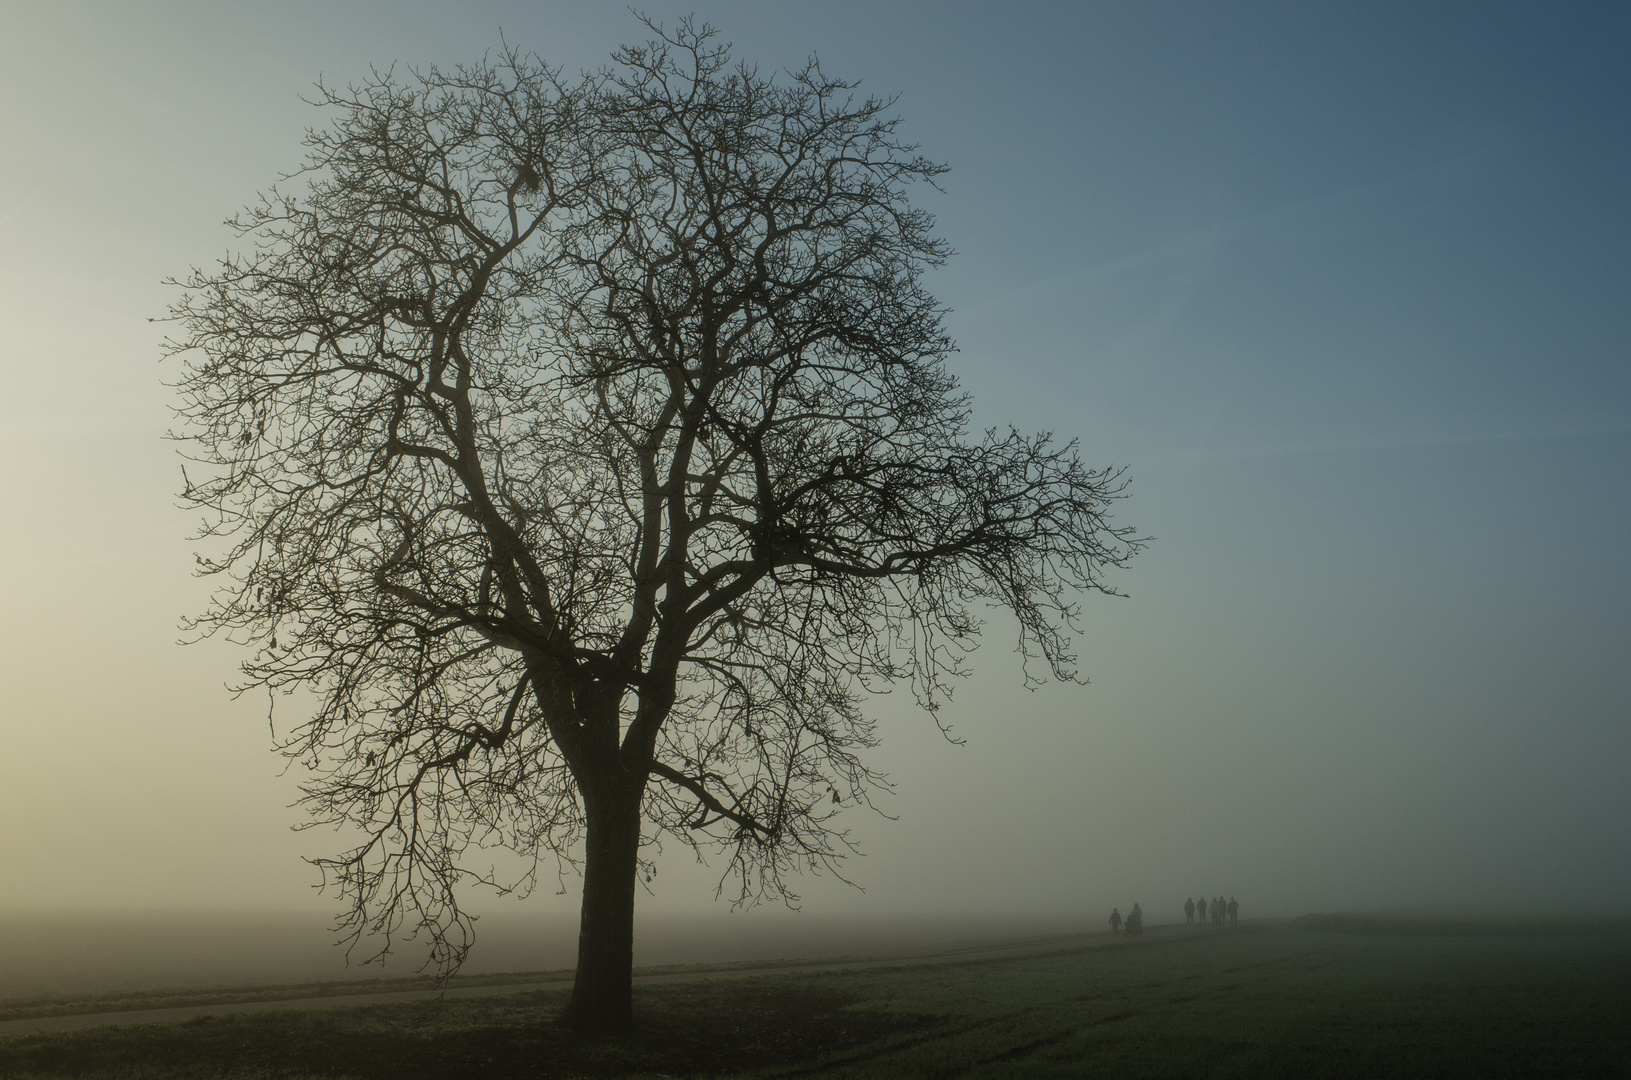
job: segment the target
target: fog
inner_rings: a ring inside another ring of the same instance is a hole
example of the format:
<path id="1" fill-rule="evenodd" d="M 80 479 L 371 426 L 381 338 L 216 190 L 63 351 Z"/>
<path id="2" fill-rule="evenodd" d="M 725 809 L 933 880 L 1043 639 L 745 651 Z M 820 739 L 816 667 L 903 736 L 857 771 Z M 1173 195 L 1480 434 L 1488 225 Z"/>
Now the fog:
<path id="1" fill-rule="evenodd" d="M 1023 690 L 1010 625 L 993 613 L 973 674 L 942 714 L 965 745 L 953 745 L 901 692 L 875 703 L 894 793 L 847 823 L 866 854 L 804 885 L 801 911 L 731 912 L 713 893 L 721 871 L 670 847 L 640 904 L 642 963 L 916 947 L 1101 924 L 1113 904 L 1175 918 L 1186 896 L 1238 895 L 1245 917 L 1407 906 L 1486 911 L 1625 911 L 1630 904 L 1631 578 L 1631 292 L 1631 18 L 1623 6 L 1201 5 L 726 3 L 647 4 L 659 20 L 694 9 L 766 70 L 819 54 L 826 69 L 898 100 L 908 135 L 952 168 L 943 193 L 922 196 L 958 255 L 930 280 L 961 348 L 952 367 L 976 401 L 975 422 L 1080 437 L 1087 461 L 1130 465 L 1133 486 L 1117 517 L 1157 539 L 1115 582 L 1126 599 L 1092 598 L 1077 648 L 1090 683 Z M 303 857 L 336 852 L 342 836 L 292 831 L 299 775 L 270 752 L 265 701 L 228 697 L 238 652 L 225 641 L 179 648 L 178 618 L 202 607 L 187 516 L 173 508 L 180 477 L 159 350 L 169 277 L 232 247 L 220 221 L 300 161 L 302 127 L 319 119 L 299 98 L 319 75 L 341 83 L 378 64 L 468 61 L 508 40 L 571 70 L 594 66 L 638 29 L 621 4 L 22 5 L 0 43 L 5 168 L 0 178 L 0 687 L 0 911 L 10 912 L 0 993 L 339 976 L 324 897 Z M 570 874 L 525 899 L 470 895 L 484 921 L 479 969 L 568 965 L 578 884 Z"/>
<path id="2" fill-rule="evenodd" d="M 0 958 L 0 999 L 178 989 L 300 984 L 411 977 L 434 972 L 422 943 L 406 937 L 381 958 L 366 937 L 351 951 L 322 918 L 283 911 L 232 911 L 16 913 L 0 916 L 0 933 L 8 945 Z M 1086 926 L 1081 919 L 998 916 L 797 916 L 786 912 L 749 918 L 720 911 L 690 914 L 641 914 L 637 917 L 635 963 L 638 967 L 789 959 L 918 956 L 1079 939 Z M 478 940 L 460 974 L 569 972 L 576 964 L 577 925 L 574 913 L 490 912 L 481 920 Z"/>

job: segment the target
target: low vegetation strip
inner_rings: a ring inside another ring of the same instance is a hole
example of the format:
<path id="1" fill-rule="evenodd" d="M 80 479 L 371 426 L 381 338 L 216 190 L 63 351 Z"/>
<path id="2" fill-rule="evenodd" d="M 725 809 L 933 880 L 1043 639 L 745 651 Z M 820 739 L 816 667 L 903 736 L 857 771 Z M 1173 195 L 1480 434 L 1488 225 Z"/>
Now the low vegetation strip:
<path id="1" fill-rule="evenodd" d="M 252 1080 L 429 1080 L 433 1078 L 710 1077 L 738 1080 L 899 1080 L 1076 1077 L 1620 1077 L 1631 1062 L 1631 935 L 1496 936 L 1355 935 L 1282 925 L 1257 932 L 1180 928 L 1131 942 L 1100 937 L 1098 947 L 768 974 L 646 983 L 635 991 L 639 1029 L 625 1040 L 583 1039 L 559 1022 L 565 991 L 538 991 L 335 1009 L 207 1017 L 182 1024 L 116 1027 L 0 1039 L 0 1075 L 12 1080 Z"/>
<path id="2" fill-rule="evenodd" d="M 457 977 L 443 985 L 431 977 L 292 984 L 224 990 L 171 990 L 70 999 L 37 998 L 0 1002 L 0 1036 L 38 1031 L 63 1031 L 110 1024 L 175 1022 L 202 1016 L 296 1008 L 315 1009 L 449 997 L 481 996 L 570 986 L 573 972 L 567 970 Z M 994 946 L 976 946 L 926 955 L 741 961 L 712 964 L 666 965 L 636 969 L 635 980 L 640 983 L 810 969 L 849 968 L 904 963 L 953 961 L 973 957 L 991 957 L 1108 944 L 1106 934 L 1049 938 Z"/>
<path id="3" fill-rule="evenodd" d="M 515 991 L 569 983 L 573 976 L 571 969 L 456 976 L 444 984 L 431 975 L 227 988 L 172 988 L 81 997 L 45 996 L 0 1000 L 0 1034 L 6 1033 L 5 1023 L 27 1019 L 154 1012 L 228 1005 L 300 1002 L 319 1007 L 386 999 L 409 1000 L 446 993 L 454 996 L 495 991 Z M 668 965 L 637 968 L 636 978 L 715 974 L 877 961 L 876 957 L 856 958 L 754 960 L 708 964 Z"/>
<path id="4" fill-rule="evenodd" d="M 1291 920 L 1292 924 L 1308 930 L 1337 933 L 1414 936 L 1515 936 L 1532 937 L 1631 934 L 1631 919 L 1602 917 L 1561 917 L 1553 919 L 1456 916 L 1403 912 L 1399 913 L 1365 914 L 1340 913 L 1310 914 Z"/>
<path id="5" fill-rule="evenodd" d="M 0 1022 L 37 1018 L 166 1010 L 177 1008 L 308 999 L 339 999 L 437 990 L 438 984 L 434 976 L 366 979 L 230 988 L 173 988 L 82 997 L 41 996 L 0 1001 Z M 456 977 L 448 986 L 461 989 L 555 982 L 572 978 L 571 970 L 505 973 L 486 976 Z"/>
<path id="6" fill-rule="evenodd" d="M 148 1009 L 130 1009 L 116 1012 L 46 1016 L 0 1021 L 0 1036 L 38 1032 L 74 1031 L 97 1027 L 181 1022 L 204 1017 L 263 1012 L 297 1010 L 314 1010 L 397 1003 L 428 999 L 472 997 L 570 987 L 570 979 L 551 982 L 515 985 L 501 984 L 443 990 L 429 989 L 368 994 L 364 993 L 326 997 L 276 998 L 205 1004 L 194 1004 Z"/>

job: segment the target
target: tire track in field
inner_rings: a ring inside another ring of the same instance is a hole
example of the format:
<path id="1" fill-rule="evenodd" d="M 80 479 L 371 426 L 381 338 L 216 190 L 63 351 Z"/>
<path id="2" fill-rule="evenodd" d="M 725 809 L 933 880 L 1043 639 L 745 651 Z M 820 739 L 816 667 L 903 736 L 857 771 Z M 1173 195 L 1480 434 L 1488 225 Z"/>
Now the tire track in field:
<path id="1" fill-rule="evenodd" d="M 1186 1004 L 1209 999 L 1210 993 L 1240 990 L 1244 983 L 1230 982 L 1210 989 L 1208 993 L 1184 994 L 1163 999 L 1150 1008 L 1123 1010 L 1085 1020 L 1071 1027 L 933 1074 L 936 1080 L 950 1080 L 991 1064 L 1023 1061 L 1041 1050 L 1057 1045 L 1092 1029 L 1133 1020 Z M 1115 991 L 1100 991 L 1071 998 L 1072 1002 L 1098 1000 L 1112 995 L 1123 996 L 1130 991 L 1157 990 L 1171 986 L 1173 982 L 1185 982 L 1269 967 L 1285 967 L 1327 950 L 1322 948 L 1205 973 L 1185 974 L 1176 979 L 1151 982 Z M 819 1068 L 809 1068 L 792 1075 L 809 1075 L 839 1066 L 879 1060 L 895 1052 L 935 1042 L 945 1042 L 975 1030 L 1020 1017 L 1020 1012 L 971 1024 L 952 1032 L 942 1032 L 901 1043 L 875 1053 L 853 1055 Z"/>
<path id="2" fill-rule="evenodd" d="M 954 1030 L 945 1030 L 904 1038 L 885 1046 L 848 1054 L 817 1065 L 806 1066 L 775 1075 L 786 1077 L 816 1075 L 840 1067 L 877 1061 L 900 1052 L 939 1042 L 944 1042 L 1015 1018 L 1024 1014 L 1015 1013 L 962 1023 Z M 940 1017 L 941 1022 L 949 1022 L 957 1018 Z"/>
<path id="3" fill-rule="evenodd" d="M 937 1043 L 946 1043 L 981 1030 L 1013 1022 L 1027 1016 L 1024 1010 L 982 1019 L 962 1022 L 954 1029 L 946 1029 L 900 1039 L 888 1045 L 850 1053 L 821 1063 L 774 1074 L 781 1078 L 823 1074 L 838 1068 L 877 1062 L 902 1052 Z M 1142 1015 L 1138 1010 L 1129 1010 L 1098 1017 L 1074 1026 L 930 1075 L 947 1080 L 988 1064 L 1022 1060 L 1039 1050 L 1065 1041 L 1085 1029 L 1126 1021 Z M 945 1017 L 941 1022 L 954 1022 L 959 1018 Z"/>
<path id="4" fill-rule="evenodd" d="M 1064 1041 L 1077 1033 L 1111 1024 L 1124 1022 L 1163 1009 L 1204 999 L 1208 994 L 1190 994 L 1162 1000 L 1154 1009 L 1126 1010 L 1088 1020 L 1069 1028 L 933 1076 L 950 1079 L 987 1064 L 1022 1060 L 1037 1051 Z M 936 1043 L 946 1043 L 969 1033 L 1020 1018 L 1021 1012 L 962 1023 L 954 1030 L 943 1030 L 915 1036 L 867 1051 L 851 1053 L 818 1066 L 808 1066 L 776 1075 L 788 1077 L 816 1075 L 838 1068 L 876 1062 L 901 1052 Z M 1074 1003 L 1096 1000 L 1115 994 L 1120 997 L 1130 991 L 1159 990 L 1173 984 L 1268 967 L 1290 964 L 1327 951 L 1329 946 L 1210 972 L 1186 974 L 1176 978 L 1145 983 L 1113 991 L 1096 991 L 1069 999 Z M 999 964 L 1039 958 L 1034 954 L 1028 955 L 974 960 L 970 962 Z M 1060 949 L 1054 957 L 1093 950 L 1091 946 L 1087 949 L 1075 948 Z M 1235 983 L 1215 989 L 1228 990 L 1239 989 L 1241 984 Z M 1177 944 L 1175 939 L 1150 944 Z"/>
<path id="5" fill-rule="evenodd" d="M 1006 1061 L 1017 1061 L 1025 1059 L 1038 1050 L 1063 1042 L 1075 1033 L 1075 1028 L 1047 1036 L 1008 1050 L 971 1062 L 968 1066 L 951 1073 L 941 1074 L 947 1076 L 954 1076 L 964 1074 L 975 1068 Z"/>

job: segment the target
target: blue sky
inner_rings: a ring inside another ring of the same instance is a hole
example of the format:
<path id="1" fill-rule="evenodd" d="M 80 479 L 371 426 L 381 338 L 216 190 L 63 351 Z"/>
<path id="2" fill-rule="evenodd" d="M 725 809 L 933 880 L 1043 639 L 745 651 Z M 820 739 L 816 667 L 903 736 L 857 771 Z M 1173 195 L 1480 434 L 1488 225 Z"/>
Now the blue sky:
<path id="1" fill-rule="evenodd" d="M 908 134 L 952 168 L 943 193 L 922 193 L 958 256 L 932 280 L 961 348 L 954 367 L 976 399 L 976 420 L 1079 437 L 1090 460 L 1128 464 L 1135 483 L 1120 515 L 1159 539 L 1119 581 L 1129 599 L 1090 603 L 1081 654 L 1092 685 L 1023 692 L 1000 617 L 949 717 L 969 745 L 951 748 L 899 699 L 880 702 L 897 821 L 856 817 L 866 894 L 811 882 L 816 910 L 1086 910 L 1223 889 L 1276 912 L 1397 905 L 1625 907 L 1631 875 L 1620 826 L 1631 817 L 1631 571 L 1631 234 L 1631 10 L 1619 4 L 697 4 L 648 4 L 660 20 L 694 10 L 766 69 L 819 55 L 828 70 L 898 99 Z M 320 75 L 339 82 L 392 62 L 459 63 L 510 40 L 570 69 L 594 66 L 641 30 L 620 4 L 39 4 L 22 4 L 0 49 L 7 168 L 0 175 L 0 414 L 0 591 L 0 721 L 12 749 L 1 762 L 0 906 L 308 906 L 306 855 L 324 837 L 287 835 L 293 779 L 277 777 L 259 703 L 227 701 L 230 648 L 176 649 L 176 617 L 199 604 L 178 485 L 153 317 L 168 303 L 162 281 L 232 243 L 219 221 L 299 160 L 300 129 L 320 118 L 297 98 Z M 672 859 L 648 905 L 681 910 L 710 903 L 709 875 Z"/>

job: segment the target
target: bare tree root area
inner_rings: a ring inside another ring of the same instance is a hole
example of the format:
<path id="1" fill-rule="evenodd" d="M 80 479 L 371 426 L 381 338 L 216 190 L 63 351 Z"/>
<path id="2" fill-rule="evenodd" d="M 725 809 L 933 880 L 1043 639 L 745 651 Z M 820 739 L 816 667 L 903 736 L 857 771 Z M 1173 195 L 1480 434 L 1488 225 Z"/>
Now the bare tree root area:
<path id="1" fill-rule="evenodd" d="M 9 1078 L 299 1078 L 812 1077 L 1447 1077 L 1622 1076 L 1631 1062 L 1631 934 L 1525 935 L 1383 935 L 1325 932 L 1282 926 L 1260 930 L 1167 932 L 1139 942 L 1016 958 L 650 985 L 636 989 L 637 1029 L 616 1039 L 577 1036 L 561 1021 L 565 992 L 533 992 L 493 998 L 207 1018 L 180 1023 L 0 1039 L 0 1075 Z"/>

